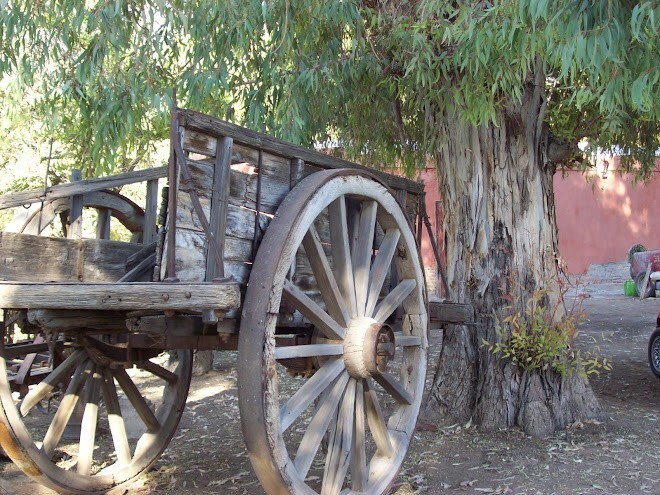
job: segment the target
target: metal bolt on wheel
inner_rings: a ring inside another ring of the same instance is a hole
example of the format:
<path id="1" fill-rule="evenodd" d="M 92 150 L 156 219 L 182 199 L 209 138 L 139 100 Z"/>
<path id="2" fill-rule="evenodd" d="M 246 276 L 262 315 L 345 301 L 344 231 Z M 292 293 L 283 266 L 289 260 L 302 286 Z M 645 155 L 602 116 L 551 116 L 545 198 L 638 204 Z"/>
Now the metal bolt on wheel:
<path id="1" fill-rule="evenodd" d="M 239 401 L 243 431 L 254 469 L 268 494 L 292 493 L 297 494 L 383 493 L 396 477 L 413 434 L 423 393 L 427 354 L 427 323 L 425 283 L 414 236 L 399 204 L 386 188 L 368 175 L 336 170 L 315 173 L 299 184 L 284 200 L 266 232 L 253 266 L 244 303 L 239 338 Z M 313 330 L 311 340 L 303 345 L 284 345 L 283 333 L 296 331 L 278 328 L 278 317 L 285 313 L 303 316 Z M 301 376 L 290 377 L 288 361 L 311 358 L 314 366 Z"/>

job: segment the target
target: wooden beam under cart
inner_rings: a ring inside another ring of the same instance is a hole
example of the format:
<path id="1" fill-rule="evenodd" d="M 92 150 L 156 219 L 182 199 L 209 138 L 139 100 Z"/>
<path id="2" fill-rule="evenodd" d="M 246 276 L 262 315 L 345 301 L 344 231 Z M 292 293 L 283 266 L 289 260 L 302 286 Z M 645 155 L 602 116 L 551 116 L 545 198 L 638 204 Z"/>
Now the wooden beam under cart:
<path id="1" fill-rule="evenodd" d="M 475 314 L 474 307 L 469 304 L 444 301 L 430 301 L 428 306 L 429 312 L 429 317 L 432 323 L 443 325 L 450 324 L 475 324 Z"/>
<path id="2" fill-rule="evenodd" d="M 71 309 L 86 310 L 189 310 L 199 311 L 207 309 L 226 311 L 240 307 L 240 292 L 239 285 L 235 283 L 187 283 L 183 284 L 169 283 L 38 283 L 2 282 L 0 286 L 0 307 L 7 308 Z"/>

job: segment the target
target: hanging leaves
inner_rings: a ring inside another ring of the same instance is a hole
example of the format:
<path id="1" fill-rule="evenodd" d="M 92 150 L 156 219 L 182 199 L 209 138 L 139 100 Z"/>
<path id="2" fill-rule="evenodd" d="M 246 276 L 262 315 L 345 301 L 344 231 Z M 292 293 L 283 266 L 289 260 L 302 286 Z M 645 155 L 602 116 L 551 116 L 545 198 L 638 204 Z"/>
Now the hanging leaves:
<path id="1" fill-rule="evenodd" d="M 456 114 L 474 124 L 497 123 L 497 111 L 511 101 L 520 100 L 540 61 L 547 78 L 547 119 L 555 136 L 573 142 L 586 135 L 595 147 L 618 147 L 642 160 L 633 168 L 642 178 L 651 169 L 658 143 L 658 90 L 657 1 L 617 2 L 602 0 L 459 2 L 432 0 L 411 3 L 303 0 L 199 0 L 189 2 L 154 0 L 91 2 L 76 0 L 0 0 L 0 80 L 8 88 L 1 111 L 16 118 L 28 114 L 45 123 L 43 133 L 60 141 L 88 176 L 118 171 L 147 152 L 154 140 L 165 137 L 171 88 L 177 86 L 180 104 L 220 116 L 227 115 L 239 123 L 305 145 L 340 143 L 344 152 L 372 164 L 401 165 L 411 174 L 443 141 L 442 118 Z"/>

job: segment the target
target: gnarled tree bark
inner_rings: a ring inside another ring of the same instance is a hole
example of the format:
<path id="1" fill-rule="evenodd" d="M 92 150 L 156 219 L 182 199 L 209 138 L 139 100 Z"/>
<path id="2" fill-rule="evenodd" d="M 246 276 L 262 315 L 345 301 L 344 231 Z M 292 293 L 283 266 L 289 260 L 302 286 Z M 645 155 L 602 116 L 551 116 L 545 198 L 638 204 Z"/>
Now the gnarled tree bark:
<path id="1" fill-rule="evenodd" d="M 447 253 L 447 273 L 453 300 L 473 304 L 478 316 L 478 325 L 471 327 L 456 325 L 446 329 L 441 353 L 426 411 L 430 414 L 443 413 L 455 420 L 466 421 L 471 418 L 487 430 L 518 426 L 530 435 L 545 436 L 575 421 L 598 417 L 600 411 L 598 403 L 586 379 L 576 373 L 562 377 L 554 371 L 526 371 L 499 358 L 482 345 L 482 338 L 495 343 L 497 319 L 502 317 L 510 301 L 503 298 L 504 293 L 523 300 L 558 275 L 558 248 L 553 189 L 554 168 L 548 155 L 549 136 L 543 121 L 545 105 L 542 74 L 537 74 L 536 82 L 530 82 L 521 103 L 511 104 L 498 114 L 500 125 L 471 126 L 457 118 L 444 120 L 446 143 L 436 155 L 445 212 L 444 230 Z"/>

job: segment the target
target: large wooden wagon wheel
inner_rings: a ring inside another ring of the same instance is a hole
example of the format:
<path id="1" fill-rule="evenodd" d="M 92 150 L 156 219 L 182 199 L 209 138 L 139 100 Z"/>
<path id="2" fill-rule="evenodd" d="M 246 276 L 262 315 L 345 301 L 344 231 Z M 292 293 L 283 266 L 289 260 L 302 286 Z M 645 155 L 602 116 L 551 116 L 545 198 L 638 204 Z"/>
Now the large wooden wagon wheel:
<path id="1" fill-rule="evenodd" d="M 352 492 L 379 494 L 386 490 L 399 471 L 413 434 L 423 393 L 428 345 L 425 283 L 414 236 L 399 204 L 385 187 L 369 176 L 351 171 L 337 170 L 317 172 L 300 183 L 282 202 L 265 235 L 253 266 L 243 307 L 239 341 L 239 400 L 243 432 L 255 471 L 268 494 L 336 494 Z M 296 309 L 314 326 L 313 337 L 307 345 L 277 345 L 284 330 L 278 327 L 278 318 Z M 314 357 L 315 372 L 292 378 L 287 373 L 286 360 Z M 301 275 L 305 266 L 309 267 L 314 276 Z M 394 264 L 396 275 L 390 276 L 390 266 Z"/>
<path id="2" fill-rule="evenodd" d="M 185 405 L 191 377 L 192 351 L 180 351 L 177 366 L 167 366 L 165 357 L 156 355 L 158 350 L 143 355 L 126 347 L 117 336 L 80 336 L 68 338 L 65 347 L 68 357 L 39 383 L 31 386 L 23 398 L 9 387 L 10 366 L 26 356 L 10 356 L 5 349 L 0 358 L 0 443 L 9 457 L 27 474 L 42 484 L 62 493 L 104 493 L 114 487 L 132 481 L 146 471 L 161 454 L 173 436 Z"/>

